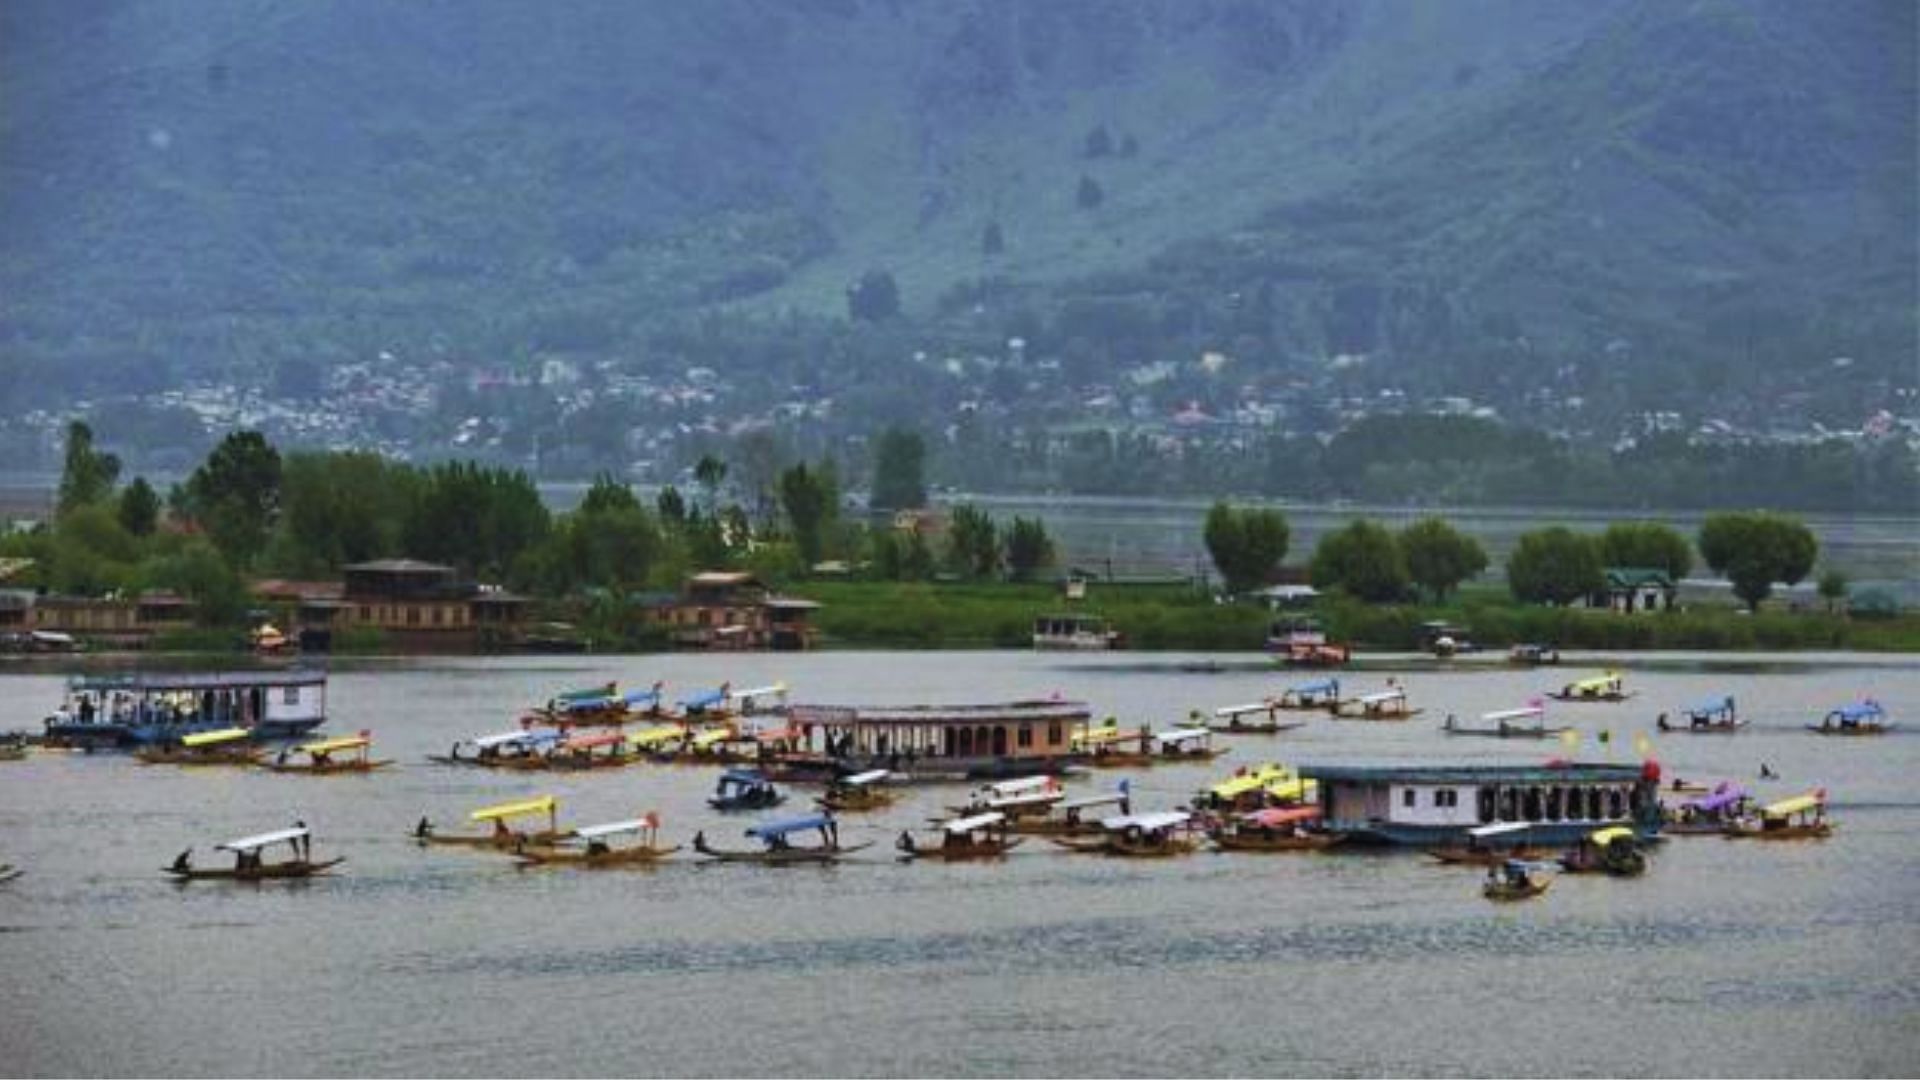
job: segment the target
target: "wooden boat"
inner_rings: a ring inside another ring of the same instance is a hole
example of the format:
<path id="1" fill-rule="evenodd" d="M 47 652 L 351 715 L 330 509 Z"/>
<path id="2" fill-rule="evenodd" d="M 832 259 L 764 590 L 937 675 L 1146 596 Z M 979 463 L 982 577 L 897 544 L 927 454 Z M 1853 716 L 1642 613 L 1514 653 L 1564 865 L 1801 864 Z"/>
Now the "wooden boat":
<path id="1" fill-rule="evenodd" d="M 770 808 L 785 801 L 785 797 L 762 773 L 752 770 L 728 770 L 717 781 L 715 795 L 708 800 L 710 806 L 716 810 L 727 812 Z"/>
<path id="2" fill-rule="evenodd" d="M 1107 620 L 1097 615 L 1082 613 L 1040 615 L 1034 619 L 1031 645 L 1037 650 L 1110 650 L 1124 647 L 1124 635 L 1111 628 Z"/>
<path id="3" fill-rule="evenodd" d="M 569 835 L 546 844 L 522 844 L 514 849 L 513 856 L 526 865 L 570 866 L 591 869 L 610 868 L 654 863 L 680 850 L 679 845 L 663 846 L 658 841 L 659 817 L 650 812 L 646 817 L 580 827 Z M 636 843 L 618 847 L 608 843 L 612 837 L 633 835 L 639 838 Z"/>
<path id="4" fill-rule="evenodd" d="M 571 734 L 536 759 L 543 762 L 545 768 L 557 771 L 582 771 L 625 767 L 641 759 L 639 755 L 628 752 L 628 741 L 618 730 L 604 728 Z"/>
<path id="5" fill-rule="evenodd" d="M 217 850 L 234 853 L 236 859 L 234 867 L 201 869 L 190 866 L 191 849 L 183 852 L 163 871 L 182 881 L 211 880 L 257 881 L 306 878 L 324 873 L 343 862 L 343 856 L 317 862 L 310 859 L 311 832 L 303 823 L 294 827 L 234 840 L 219 845 Z M 284 862 L 268 863 L 263 861 L 263 850 L 279 843 L 288 843 L 293 855 Z"/>
<path id="6" fill-rule="evenodd" d="M 831 812 L 861 811 L 885 808 L 897 800 L 897 794 L 883 785 L 893 774 L 888 770 L 876 769 L 830 780 L 824 794 L 815 800 L 820 807 Z"/>
<path id="7" fill-rule="evenodd" d="M 1315 790 L 1310 782 L 1304 782 L 1286 765 L 1269 762 L 1239 770 L 1231 777 L 1212 785 L 1195 796 L 1191 804 L 1195 810 L 1221 815 L 1252 812 L 1272 806 L 1293 804 L 1308 801 Z"/>
<path id="8" fill-rule="evenodd" d="M 1507 657 L 1509 663 L 1526 666 L 1538 666 L 1559 665 L 1560 655 L 1556 647 L 1534 643 L 1517 643 L 1510 648 Z"/>
<path id="9" fill-rule="evenodd" d="M 1567 684 L 1558 690 L 1549 692 L 1547 696 L 1559 701 L 1597 703 L 1616 703 L 1628 700 L 1634 695 L 1624 689 L 1622 674 L 1616 671 L 1610 671 L 1601 675 Z"/>
<path id="10" fill-rule="evenodd" d="M 0 864 L 0 885 L 11 881 L 21 877 L 25 871 L 10 864 Z"/>
<path id="11" fill-rule="evenodd" d="M 1136 858 L 1168 857 L 1189 854 L 1199 847 L 1199 839 L 1192 831 L 1193 820 L 1191 814 L 1175 811 L 1159 812 L 1111 817 L 1100 821 L 1100 834 L 1089 837 L 1056 836 L 1048 838 L 1055 844 L 1070 850 Z"/>
<path id="12" fill-rule="evenodd" d="M 1072 836 L 1097 835 L 1100 831 L 1099 818 L 1090 816 L 1089 811 L 1112 806 L 1122 815 L 1130 813 L 1130 782 L 1123 779 L 1114 793 L 1079 798 L 1053 804 L 1046 815 L 1025 815 L 1008 818 L 1008 829 L 1014 833 L 1030 835 Z"/>
<path id="13" fill-rule="evenodd" d="M 392 765 L 392 760 L 375 760 L 370 757 L 371 733 L 363 731 L 358 735 L 307 743 L 282 752 L 271 761 L 260 762 L 264 767 L 278 773 L 314 775 L 332 775 L 369 772 Z M 306 761 L 293 760 L 304 756 Z"/>
<path id="14" fill-rule="evenodd" d="M 937 827 L 940 834 L 937 843 L 924 846 L 916 842 L 911 831 L 902 831 L 896 842 L 896 847 L 906 859 L 932 859 L 950 861 L 980 860 L 1001 857 L 1022 842 L 1023 838 L 1009 835 L 1009 819 L 999 811 L 942 821 Z"/>
<path id="15" fill-rule="evenodd" d="M 441 764 L 490 768 L 520 768 L 528 759 L 536 757 L 557 744 L 563 736 L 558 731 L 536 731 L 518 730 L 474 737 L 455 743 L 446 755 L 429 755 L 429 760 Z M 462 754 L 461 746 L 471 747 L 473 752 Z"/>
<path id="16" fill-rule="evenodd" d="M 1774 840 L 1817 839 L 1830 836 L 1835 825 L 1825 817 L 1826 790 L 1820 790 L 1766 805 L 1758 816 L 1738 819 L 1727 824 L 1723 834 L 1729 837 Z"/>
<path id="17" fill-rule="evenodd" d="M 1277 709 L 1300 711 L 1333 711 L 1339 703 L 1341 684 L 1337 678 L 1328 677 L 1310 680 L 1286 687 L 1278 697 L 1268 699 L 1268 703 Z"/>
<path id="18" fill-rule="evenodd" d="M 1457 655 L 1478 652 L 1479 648 L 1471 639 L 1471 629 L 1443 621 L 1429 621 L 1421 624 L 1417 630 L 1418 648 L 1441 659 L 1448 659 Z"/>
<path id="19" fill-rule="evenodd" d="M 1536 877 L 1537 872 L 1549 870 L 1553 864 L 1542 864 L 1519 860 L 1509 860 L 1496 867 L 1489 867 L 1488 875 L 1483 885 L 1483 895 L 1491 901 L 1508 902 L 1530 899 L 1545 894 L 1551 886 L 1553 878 L 1544 873 Z"/>
<path id="20" fill-rule="evenodd" d="M 471 812 L 470 821 L 491 823 L 492 829 L 488 833 L 443 834 L 437 832 L 429 819 L 423 817 L 411 835 L 422 844 L 463 846 L 501 850 L 511 850 L 529 845 L 550 844 L 571 835 L 572 830 L 559 830 L 557 824 L 557 800 L 550 794 L 535 798 L 490 806 Z M 546 815 L 548 828 L 532 831 L 518 831 L 508 827 L 507 822 L 515 819 Z"/>
<path id="21" fill-rule="evenodd" d="M 670 722 L 652 725 L 626 735 L 627 744 L 634 752 L 660 760 L 670 760 L 674 752 L 691 734 L 688 728 L 676 722 Z"/>
<path id="22" fill-rule="evenodd" d="M 1499 866 L 1511 860 L 1535 861 L 1553 858 L 1554 853 L 1549 850 L 1525 845 L 1523 839 L 1532 826 L 1527 822 L 1500 822 L 1468 829 L 1468 842 L 1464 845 L 1442 845 L 1426 848 L 1427 854 L 1444 864 L 1456 865 Z"/>
<path id="23" fill-rule="evenodd" d="M 1637 876 L 1644 873 L 1647 867 L 1646 855 L 1640 849 L 1634 830 L 1623 826 L 1614 826 L 1594 831 L 1559 858 L 1560 866 L 1568 873 L 1603 873 L 1613 876 Z"/>
<path id="24" fill-rule="evenodd" d="M 1340 703 L 1333 711 L 1333 715 L 1338 719 L 1372 721 L 1397 721 L 1409 719 L 1420 714 L 1424 710 L 1410 707 L 1404 687 L 1391 686 L 1385 690 L 1361 695 Z"/>
<path id="25" fill-rule="evenodd" d="M 1155 756 L 1150 748 L 1151 730 L 1143 726 L 1132 732 L 1123 731 L 1110 717 L 1107 722 L 1099 725 L 1092 725 L 1075 732 L 1070 743 L 1074 751 L 1084 755 L 1083 762 L 1094 767 L 1136 768 L 1151 765 Z"/>
<path id="26" fill-rule="evenodd" d="M 521 719 L 523 725 L 544 725 L 564 730 L 577 725 L 616 725 L 658 709 L 662 684 L 656 683 L 648 690 L 621 694 L 615 681 L 603 685 L 561 692 L 543 704 L 527 710 Z"/>
<path id="27" fill-rule="evenodd" d="M 220 766 L 229 765 L 248 766 L 259 764 L 264 751 L 251 743 L 250 733 L 244 728 L 228 728 L 212 731 L 200 732 L 184 736 L 177 745 L 145 747 L 135 752 L 135 757 L 144 764 L 168 764 L 186 766 Z"/>
<path id="28" fill-rule="evenodd" d="M 1724 832 L 1728 825 L 1742 817 L 1751 799 L 1748 791 L 1729 781 L 1721 783 L 1715 790 L 1667 809 L 1661 830 L 1664 835 L 1694 835 L 1717 834 Z"/>
<path id="29" fill-rule="evenodd" d="M 766 823 L 745 830 L 745 835 L 762 841 L 764 848 L 760 851 L 716 849 L 707 844 L 703 832 L 697 832 L 693 840 L 693 850 L 708 859 L 720 862 L 743 862 L 774 865 L 830 863 L 872 845 L 868 843 L 842 846 L 838 839 L 837 821 L 829 814 L 818 814 Z M 816 847 L 792 847 L 789 839 L 794 833 L 817 832 L 821 841 Z"/>
<path id="30" fill-rule="evenodd" d="M 1860 736 L 1884 734 L 1893 728 L 1894 724 L 1886 719 L 1885 709 L 1874 699 L 1864 699 L 1858 702 L 1844 705 L 1828 713 L 1819 724 L 1806 725 L 1809 730 L 1821 735 L 1840 736 Z"/>
<path id="31" fill-rule="evenodd" d="M 1271 808 L 1240 816 L 1208 829 L 1208 837 L 1218 849 L 1229 851 L 1267 852 L 1323 850 L 1347 839 L 1344 834 L 1316 830 L 1312 827 L 1321 820 L 1319 807 L 1292 807 L 1288 808 Z"/>
<path id="32" fill-rule="evenodd" d="M 1677 731 L 1691 733 L 1732 733 L 1747 725 L 1748 721 L 1738 718 L 1734 698 L 1728 694 L 1702 702 L 1695 706 L 1682 710 L 1684 724 L 1670 724 L 1663 712 L 1657 719 L 1656 726 L 1663 732 Z"/>
<path id="33" fill-rule="evenodd" d="M 1281 707 L 1272 699 L 1262 702 L 1220 707 L 1214 710 L 1214 721 L 1208 723 L 1196 710 L 1182 725 L 1224 734 L 1273 734 L 1305 726 L 1305 721 L 1281 721 L 1277 713 Z M 1264 713 L 1265 719 L 1259 718 Z"/>
<path id="34" fill-rule="evenodd" d="M 1011 819 L 1046 815 L 1051 808 L 1065 799 L 1065 792 L 1058 779 L 1052 776 L 1034 776 L 996 782 L 977 789 L 966 806 L 948 808 L 956 817 L 991 812 L 1001 812 Z"/>
<path id="35" fill-rule="evenodd" d="M 725 724 L 692 729 L 669 760 L 674 764 L 691 765 L 756 765 L 759 756 L 757 748 L 748 740 L 744 749 L 728 745 L 742 740 L 733 726 Z"/>
<path id="36" fill-rule="evenodd" d="M 1157 733 L 1152 738 L 1151 745 L 1152 761 L 1157 764 L 1188 762 L 1207 762 L 1231 752 L 1229 748 L 1217 748 L 1212 745 L 1212 732 L 1205 728 L 1179 727 Z"/>
<path id="37" fill-rule="evenodd" d="M 23 743 L 5 743 L 0 745 L 0 761 L 15 761 L 24 760 L 27 755 L 27 746 Z"/>
<path id="38" fill-rule="evenodd" d="M 1440 729 L 1451 735 L 1505 738 L 1547 738 L 1571 729 L 1565 725 L 1549 727 L 1545 723 L 1545 708 L 1537 702 L 1526 707 L 1486 713 L 1481 715 L 1479 726 L 1469 726 L 1459 723 L 1452 714 L 1448 715 Z"/>

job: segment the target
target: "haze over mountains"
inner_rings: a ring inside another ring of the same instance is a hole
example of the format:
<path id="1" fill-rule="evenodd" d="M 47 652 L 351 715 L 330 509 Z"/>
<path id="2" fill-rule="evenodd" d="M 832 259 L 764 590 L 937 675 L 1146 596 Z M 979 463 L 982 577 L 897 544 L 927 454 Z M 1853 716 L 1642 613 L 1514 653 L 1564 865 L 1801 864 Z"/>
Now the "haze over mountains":
<path id="1" fill-rule="evenodd" d="M 699 365 L 750 399 L 839 400 L 847 424 L 897 417 L 938 423 L 951 398 L 1012 403 L 1038 389 L 1083 397 L 1157 362 L 1180 366 L 1166 394 L 1218 415 L 1278 385 L 1316 386 L 1332 370 L 1345 393 L 1449 394 L 1605 440 L 1634 413 L 1660 408 L 1758 423 L 1770 412 L 1846 428 L 1879 410 L 1915 412 L 1915 9 L 1909 2 L 1413 2 L 738 0 L 690 4 L 13 2 L 0 15 L 0 400 L 12 412 L 210 381 L 296 401 L 339 392 L 341 367 L 535 379 L 557 358 L 620 386 L 662 387 Z M 1001 355 L 1009 336 L 1046 375 L 926 399 L 901 372 L 914 352 Z M 378 436 L 447 448 L 476 403 L 436 399 Z M 849 283 L 883 272 L 897 288 L 901 310 L 846 328 Z M 1183 370 L 1207 352 L 1232 366 L 1230 388 Z M 1567 398 L 1604 412 L 1560 414 Z"/>

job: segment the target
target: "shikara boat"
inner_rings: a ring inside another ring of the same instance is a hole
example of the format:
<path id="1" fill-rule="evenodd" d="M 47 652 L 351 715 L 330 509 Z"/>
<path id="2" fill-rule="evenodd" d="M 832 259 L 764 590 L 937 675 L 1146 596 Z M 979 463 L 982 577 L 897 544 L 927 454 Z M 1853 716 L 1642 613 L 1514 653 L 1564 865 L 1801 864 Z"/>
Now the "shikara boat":
<path id="1" fill-rule="evenodd" d="M 1746 726 L 1749 722 L 1738 717 L 1734 698 L 1729 695 L 1722 695 L 1682 710 L 1683 723 L 1670 723 L 1663 712 L 1656 721 L 1658 729 L 1664 732 L 1677 731 L 1691 733 L 1732 733 Z"/>
<path id="2" fill-rule="evenodd" d="M 1054 805 L 1064 801 L 1066 793 L 1059 780 L 1052 776 L 1031 776 L 991 783 L 976 790 L 966 806 L 948 808 L 958 817 L 997 811 L 1012 819 L 1046 815 Z"/>
<path id="3" fill-rule="evenodd" d="M 1268 699 L 1269 703 L 1279 709 L 1301 711 L 1331 711 L 1339 704 L 1341 684 L 1337 678 L 1320 678 L 1294 684 L 1285 688 L 1277 698 Z"/>
<path id="4" fill-rule="evenodd" d="M 1157 764 L 1188 762 L 1207 762 L 1231 752 L 1229 748 L 1212 746 L 1212 732 L 1205 728 L 1179 727 L 1154 734 L 1149 745 L 1153 762 Z"/>
<path id="5" fill-rule="evenodd" d="M 1303 806 L 1285 808 L 1270 808 L 1238 816 L 1208 829 L 1208 836 L 1217 848 L 1227 851 L 1269 852 L 1321 850 L 1345 840 L 1344 834 L 1328 832 L 1314 828 L 1321 818 L 1319 807 Z"/>
<path id="6" fill-rule="evenodd" d="M 552 795 L 543 795 L 536 798 L 488 806 L 472 812 L 469 816 L 471 821 L 491 823 L 492 829 L 486 833 L 440 834 L 428 819 L 423 816 L 412 834 L 421 844 L 450 845 L 510 850 L 529 845 L 551 844 L 572 834 L 572 830 L 559 830 L 557 824 L 557 801 Z M 521 818 L 542 816 L 547 818 L 547 828 L 531 831 L 521 831 L 509 828 L 507 822 Z"/>
<path id="7" fill-rule="evenodd" d="M 889 770 L 875 769 L 829 780 L 825 793 L 814 801 L 821 807 L 831 812 L 863 811 L 883 808 L 892 804 L 898 797 L 895 791 L 885 786 L 886 781 L 893 775 Z"/>
<path id="8" fill-rule="evenodd" d="M 1383 721 L 1396 721 L 1409 719 L 1425 711 L 1410 706 L 1405 689 L 1398 686 L 1391 686 L 1385 690 L 1361 695 L 1340 703 L 1332 712 L 1336 718 L 1350 720 Z"/>
<path id="9" fill-rule="evenodd" d="M 20 877 L 24 874 L 24 870 L 9 864 L 0 864 L 0 885 Z"/>
<path id="10" fill-rule="evenodd" d="M 294 827 L 229 841 L 218 846 L 217 850 L 231 852 L 236 856 L 235 866 L 228 868 L 199 869 L 191 866 L 191 849 L 183 852 L 163 871 L 182 881 L 203 880 L 257 881 L 306 878 L 323 873 L 345 860 L 341 857 L 315 862 L 310 857 L 311 831 L 303 824 Z M 289 844 L 292 854 L 287 860 L 275 863 L 264 862 L 263 850 L 281 843 Z"/>
<path id="11" fill-rule="evenodd" d="M 1272 806 L 1293 804 L 1308 801 L 1315 790 L 1310 782 L 1303 782 L 1293 771 L 1283 764 L 1269 762 L 1237 770 L 1234 775 L 1207 788 L 1196 795 L 1191 804 L 1195 810 L 1220 815 L 1252 812 Z"/>
<path id="12" fill-rule="evenodd" d="M 1744 816 L 1751 801 L 1751 796 L 1745 789 L 1730 781 L 1724 781 L 1710 792 L 1668 808 L 1661 830 L 1664 835 L 1698 835 L 1723 833 L 1728 825 Z"/>
<path id="13" fill-rule="evenodd" d="M 1886 717 L 1886 713 L 1880 703 L 1872 699 L 1864 699 L 1840 707 L 1828 713 L 1818 725 L 1810 724 L 1806 727 L 1817 734 L 1839 736 L 1860 736 L 1884 734 L 1895 726 Z"/>
<path id="14" fill-rule="evenodd" d="M 670 760 L 677 748 L 684 743 L 691 733 L 685 726 L 676 722 L 655 724 L 627 734 L 626 741 L 633 751 L 660 760 Z"/>
<path id="15" fill-rule="evenodd" d="M 939 835 L 936 841 L 925 845 L 918 842 L 910 831 L 902 831 L 896 842 L 896 847 L 905 858 L 957 861 L 999 858 L 1021 843 L 1023 838 L 1009 835 L 1009 819 L 999 811 L 953 819 L 939 823 L 936 828 Z"/>
<path id="16" fill-rule="evenodd" d="M 357 735 L 306 743 L 281 752 L 273 760 L 260 763 L 274 772 L 310 775 L 332 775 L 369 772 L 392 765 L 392 760 L 375 760 L 370 757 L 371 735 L 364 731 Z"/>
<path id="17" fill-rule="evenodd" d="M 28 736 L 23 733 L 15 732 L 0 736 L 0 761 L 15 761 L 24 760 L 28 753 L 29 746 Z"/>
<path id="18" fill-rule="evenodd" d="M 1442 724 L 1441 730 L 1451 735 L 1503 738 L 1546 738 L 1570 730 L 1567 725 L 1547 726 L 1544 706 L 1536 702 L 1525 707 L 1498 711 L 1482 714 L 1477 725 L 1468 725 L 1460 722 L 1450 713 Z"/>
<path id="19" fill-rule="evenodd" d="M 264 751 L 252 743 L 249 730 L 241 728 L 227 728 L 213 731 L 200 732 L 183 736 L 177 745 L 145 747 L 135 752 L 136 759 L 147 764 L 167 764 L 187 766 L 233 765 L 248 766 L 258 764 Z"/>
<path id="20" fill-rule="evenodd" d="M 1052 842 L 1069 850 L 1138 858 L 1168 857 L 1189 854 L 1198 848 L 1199 840 L 1193 829 L 1193 817 L 1186 812 L 1164 811 L 1111 817 L 1100 821 L 1100 834 L 1088 837 L 1050 837 Z"/>
<path id="21" fill-rule="evenodd" d="M 744 740 L 730 724 L 715 724 L 691 730 L 670 760 L 674 764 L 697 765 L 751 765 L 757 762 L 759 755 L 751 740 Z"/>
<path id="22" fill-rule="evenodd" d="M 1197 711 L 1185 722 L 1184 726 L 1199 728 L 1222 734 L 1273 734 L 1305 726 L 1305 721 L 1281 721 L 1277 712 L 1282 708 L 1272 699 L 1263 702 L 1225 706 L 1214 709 L 1214 720 L 1209 722 L 1201 718 Z"/>
<path id="23" fill-rule="evenodd" d="M 1616 671 L 1609 671 L 1601 675 L 1567 684 L 1558 690 L 1549 692 L 1546 696 L 1562 701 L 1596 703 L 1616 703 L 1628 700 L 1634 694 L 1625 690 L 1622 675 Z"/>
<path id="24" fill-rule="evenodd" d="M 1143 726 L 1134 731 L 1124 731 L 1110 718 L 1105 724 L 1091 725 L 1075 733 L 1071 742 L 1074 752 L 1084 755 L 1083 762 L 1094 767 L 1127 768 L 1148 766 L 1154 762 L 1155 756 L 1150 744 L 1152 737 L 1151 730 Z"/>
<path id="25" fill-rule="evenodd" d="M 1525 666 L 1538 666 L 1559 665 L 1560 655 L 1556 647 L 1535 643 L 1516 643 L 1508 650 L 1507 659 L 1509 663 Z"/>
<path id="26" fill-rule="evenodd" d="M 1093 816 L 1092 811 L 1113 807 L 1122 815 L 1130 813 L 1130 781 L 1123 779 L 1113 793 L 1062 801 L 1051 805 L 1046 815 L 1031 814 L 1008 818 L 1009 831 L 1020 834 L 1036 835 L 1080 836 L 1097 835 L 1100 831 L 1099 817 Z"/>
<path id="27" fill-rule="evenodd" d="M 1524 840 L 1532 825 L 1527 822 L 1499 822 L 1468 829 L 1468 841 L 1463 845 L 1442 845 L 1426 848 L 1426 853 L 1440 862 L 1455 865 L 1499 866 L 1511 860 L 1533 861 L 1549 859 L 1554 855 L 1550 850 L 1525 845 Z"/>
<path id="28" fill-rule="evenodd" d="M 563 692 L 526 712 L 522 718 L 522 724 L 550 726 L 563 730 L 582 725 L 602 726 L 620 724 L 658 713 L 663 684 L 656 682 L 649 689 L 622 693 L 614 681 L 604 685 Z"/>
<path id="29" fill-rule="evenodd" d="M 725 812 L 771 808 L 785 801 L 785 796 L 759 771 L 735 769 L 723 773 L 716 784 L 715 794 L 708 801 L 712 808 Z"/>
<path id="30" fill-rule="evenodd" d="M 1758 816 L 1738 819 L 1727 824 L 1723 831 L 1727 837 L 1774 840 L 1815 839 L 1830 836 L 1835 825 L 1825 817 L 1826 790 L 1819 790 L 1763 806 Z"/>
<path id="31" fill-rule="evenodd" d="M 545 768 L 558 771 L 581 771 L 624 767 L 640 760 L 640 755 L 629 752 L 627 740 L 619 731 L 607 728 L 574 732 L 539 757 Z"/>
<path id="32" fill-rule="evenodd" d="M 1489 867 L 1487 877 L 1483 885 L 1483 895 L 1491 901 L 1506 902 L 1530 899 L 1544 894 L 1551 886 L 1553 879 L 1550 875 L 1553 864 L 1514 859 Z"/>
<path id="33" fill-rule="evenodd" d="M 1570 873 L 1602 873 L 1612 876 L 1637 876 L 1645 872 L 1648 863 L 1633 829 L 1623 826 L 1614 826 L 1594 831 L 1562 855 L 1559 860 L 1562 869 Z"/>
<path id="34" fill-rule="evenodd" d="M 520 768 L 558 743 L 563 736 L 557 731 L 540 731 L 518 730 L 474 737 L 455 743 L 446 755 L 429 755 L 429 760 L 441 764 L 495 768 Z M 471 748 L 470 752 L 462 753 L 462 746 Z"/>
<path id="35" fill-rule="evenodd" d="M 591 869 L 609 868 L 653 863 L 680 850 L 679 845 L 665 846 L 659 842 L 658 832 L 660 823 L 657 814 L 649 813 L 645 817 L 581 827 L 549 844 L 523 844 L 514 849 L 513 856 L 526 865 L 570 866 Z M 616 846 L 609 841 L 620 836 L 636 836 L 637 841 L 623 846 Z"/>
<path id="36" fill-rule="evenodd" d="M 837 823 L 831 814 L 818 814 L 765 823 L 745 830 L 746 836 L 760 840 L 765 846 L 760 851 L 716 849 L 707 844 L 702 831 L 696 833 L 692 844 L 694 851 L 711 860 L 722 862 L 745 862 L 774 865 L 829 863 L 870 846 L 870 842 L 844 846 L 839 843 Z M 791 844 L 791 836 L 809 832 L 817 832 L 820 842 L 815 847 L 796 847 Z"/>

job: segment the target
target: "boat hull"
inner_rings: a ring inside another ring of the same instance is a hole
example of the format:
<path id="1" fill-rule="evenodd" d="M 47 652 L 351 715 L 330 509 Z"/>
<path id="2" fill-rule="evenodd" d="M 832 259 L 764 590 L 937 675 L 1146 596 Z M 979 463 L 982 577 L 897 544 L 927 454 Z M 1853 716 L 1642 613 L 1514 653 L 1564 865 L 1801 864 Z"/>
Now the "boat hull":
<path id="1" fill-rule="evenodd" d="M 1534 898 L 1546 893 L 1552 885 L 1552 879 L 1544 878 L 1524 885 L 1517 885 L 1504 882 L 1490 883 L 1483 886 L 1483 895 L 1489 900 L 1497 902 L 1512 902 Z"/>
<path id="2" fill-rule="evenodd" d="M 535 866 L 562 866 L 586 869 L 605 869 L 654 863 L 682 850 L 678 845 L 666 847 L 634 847 L 609 850 L 603 853 L 593 853 L 556 848 L 526 847 L 515 850 L 514 857 L 524 865 Z"/>
<path id="3" fill-rule="evenodd" d="M 757 851 L 719 849 L 709 847 L 703 843 L 696 843 L 694 851 L 710 861 L 726 863 L 749 863 L 767 865 L 798 865 L 831 863 L 872 845 L 868 843 L 830 848 L 792 848 Z"/>
<path id="4" fill-rule="evenodd" d="M 1346 835 L 1335 833 L 1313 833 L 1264 837 L 1256 834 L 1221 832 L 1209 837 L 1219 850 L 1239 852 L 1280 852 L 1324 850 L 1344 842 Z"/>
<path id="5" fill-rule="evenodd" d="M 290 862 L 270 865 L 244 870 L 234 868 L 184 869 L 168 867 L 163 870 L 180 881 L 213 880 L 226 880 L 247 882 L 306 878 L 323 874 L 344 861 L 344 856 L 318 862 Z"/>

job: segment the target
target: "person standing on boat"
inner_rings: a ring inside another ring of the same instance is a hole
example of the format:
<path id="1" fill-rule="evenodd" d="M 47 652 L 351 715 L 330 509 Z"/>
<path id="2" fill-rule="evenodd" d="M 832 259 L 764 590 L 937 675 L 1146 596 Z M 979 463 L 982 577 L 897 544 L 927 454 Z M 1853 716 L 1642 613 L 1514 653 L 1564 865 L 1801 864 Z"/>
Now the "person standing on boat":
<path id="1" fill-rule="evenodd" d="M 300 861 L 305 862 L 310 861 L 310 851 L 311 837 L 306 824 L 303 820 L 296 820 L 295 827 L 303 830 L 302 834 L 295 838 L 296 852 Z"/>

